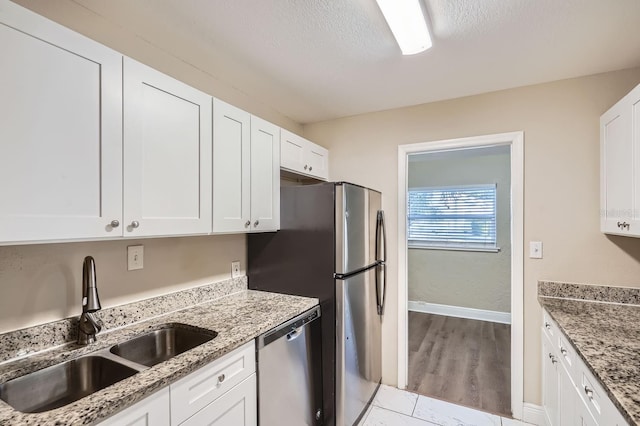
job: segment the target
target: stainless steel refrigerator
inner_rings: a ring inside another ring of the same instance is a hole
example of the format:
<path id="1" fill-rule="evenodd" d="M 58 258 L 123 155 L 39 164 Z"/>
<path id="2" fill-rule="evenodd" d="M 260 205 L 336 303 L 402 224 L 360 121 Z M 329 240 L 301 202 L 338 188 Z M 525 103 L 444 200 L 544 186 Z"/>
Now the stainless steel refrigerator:
<path id="1" fill-rule="evenodd" d="M 311 342 L 311 350 L 322 353 L 322 409 L 315 425 L 339 426 L 355 424 L 362 416 L 375 395 L 381 380 L 381 324 L 385 301 L 386 287 L 385 268 L 386 253 L 384 214 L 381 208 L 381 193 L 353 184 L 340 182 L 300 186 L 282 186 L 281 191 L 281 230 L 275 233 L 249 234 L 248 239 L 248 272 L 249 288 L 319 298 L 321 307 L 321 336 Z"/>

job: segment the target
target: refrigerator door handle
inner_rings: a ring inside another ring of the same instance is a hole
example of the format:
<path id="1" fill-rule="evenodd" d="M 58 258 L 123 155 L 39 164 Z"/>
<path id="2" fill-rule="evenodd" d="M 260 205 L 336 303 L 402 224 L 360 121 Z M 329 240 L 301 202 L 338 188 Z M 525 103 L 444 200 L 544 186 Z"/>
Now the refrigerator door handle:
<path id="1" fill-rule="evenodd" d="M 385 263 L 386 259 L 386 233 L 384 217 L 384 212 L 380 209 L 377 213 L 376 230 L 376 261 L 379 263 L 377 267 L 375 282 L 376 286 L 376 290 L 377 310 L 379 315 L 383 316 L 386 299 L 386 267 Z M 382 284 L 382 296 L 380 293 L 380 284 Z M 383 276 L 381 281 L 380 276 L 381 272 Z"/>
<path id="2" fill-rule="evenodd" d="M 386 262 L 386 234 L 384 217 L 384 213 L 381 209 L 377 213 L 376 225 L 375 240 L 375 260 L 378 262 Z"/>

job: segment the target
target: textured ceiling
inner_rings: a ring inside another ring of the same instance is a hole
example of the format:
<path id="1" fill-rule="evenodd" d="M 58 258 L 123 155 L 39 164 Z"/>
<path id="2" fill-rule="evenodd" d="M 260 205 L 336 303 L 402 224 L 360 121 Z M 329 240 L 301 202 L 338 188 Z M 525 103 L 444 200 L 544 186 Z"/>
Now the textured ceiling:
<path id="1" fill-rule="evenodd" d="M 432 26 L 433 48 L 420 54 L 403 58 L 374 0 L 100 0 L 73 0 L 224 82 L 271 105 L 280 112 L 301 123 L 305 123 L 423 103 L 602 72 L 640 66 L 640 0 L 424 0 Z"/>

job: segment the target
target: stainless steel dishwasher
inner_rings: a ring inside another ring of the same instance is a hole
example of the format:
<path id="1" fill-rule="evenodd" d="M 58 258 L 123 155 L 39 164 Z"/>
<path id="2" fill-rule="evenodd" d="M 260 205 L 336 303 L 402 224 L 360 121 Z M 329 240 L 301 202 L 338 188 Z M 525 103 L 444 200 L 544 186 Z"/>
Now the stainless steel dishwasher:
<path id="1" fill-rule="evenodd" d="M 316 321 L 320 316 L 320 308 L 316 307 L 267 332 L 257 338 L 258 400 L 258 425 L 263 426 L 317 426 L 323 424 L 322 401 L 321 340 L 320 321 Z"/>

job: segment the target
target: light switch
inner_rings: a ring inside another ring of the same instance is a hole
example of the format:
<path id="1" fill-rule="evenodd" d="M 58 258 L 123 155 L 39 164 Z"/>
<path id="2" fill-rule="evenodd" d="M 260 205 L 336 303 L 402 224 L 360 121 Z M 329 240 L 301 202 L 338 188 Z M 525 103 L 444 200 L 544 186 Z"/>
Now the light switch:
<path id="1" fill-rule="evenodd" d="M 128 268 L 129 271 L 143 269 L 144 247 L 143 245 L 138 245 L 134 246 L 127 246 Z"/>
<path id="2" fill-rule="evenodd" d="M 538 241 L 531 241 L 530 244 L 530 253 L 529 257 L 533 259 L 542 259 L 543 257 L 543 247 L 542 242 Z"/>

